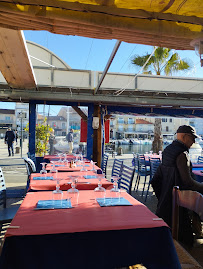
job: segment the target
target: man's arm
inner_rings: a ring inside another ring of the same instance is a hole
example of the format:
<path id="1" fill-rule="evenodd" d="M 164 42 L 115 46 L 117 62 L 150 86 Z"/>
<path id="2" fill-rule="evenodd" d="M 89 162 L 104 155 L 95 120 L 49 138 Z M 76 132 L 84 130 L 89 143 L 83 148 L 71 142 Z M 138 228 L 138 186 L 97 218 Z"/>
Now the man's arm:
<path id="1" fill-rule="evenodd" d="M 187 153 L 183 152 L 177 158 L 176 162 L 183 185 L 184 188 L 200 192 L 203 192 L 203 183 L 200 183 L 194 180 L 191 175 L 190 170 L 190 161 L 187 155 Z"/>

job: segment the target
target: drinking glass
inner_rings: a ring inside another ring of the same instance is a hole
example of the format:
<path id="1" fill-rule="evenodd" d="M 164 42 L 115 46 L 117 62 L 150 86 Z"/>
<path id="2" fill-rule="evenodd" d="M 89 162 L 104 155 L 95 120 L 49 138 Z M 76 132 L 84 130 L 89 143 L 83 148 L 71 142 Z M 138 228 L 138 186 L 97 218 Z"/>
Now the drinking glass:
<path id="1" fill-rule="evenodd" d="M 80 190 L 76 189 L 76 184 L 78 177 L 79 176 L 72 176 L 70 177 L 72 182 L 71 185 L 71 190 L 70 188 L 67 192 L 67 198 L 72 200 L 71 201 L 72 206 L 76 207 L 77 205 L 78 207 L 79 191 Z"/>
<path id="2" fill-rule="evenodd" d="M 63 193 L 61 190 L 59 192 L 55 191 L 52 192 L 52 198 L 53 208 L 59 208 L 54 204 L 57 203 L 57 205 L 58 205 L 62 207 Z M 60 202 L 57 202 L 58 201 Z"/>
<path id="3" fill-rule="evenodd" d="M 40 163 L 42 166 L 42 170 L 40 170 L 40 174 L 47 174 L 47 172 L 45 168 L 45 164 L 48 164 L 44 162 L 45 163 Z"/>
<path id="4" fill-rule="evenodd" d="M 106 190 L 106 189 L 102 187 L 101 179 L 103 178 L 103 174 L 97 174 L 98 182 L 98 188 L 97 186 L 94 190 L 95 201 L 97 198 L 104 198 L 105 200 Z"/>

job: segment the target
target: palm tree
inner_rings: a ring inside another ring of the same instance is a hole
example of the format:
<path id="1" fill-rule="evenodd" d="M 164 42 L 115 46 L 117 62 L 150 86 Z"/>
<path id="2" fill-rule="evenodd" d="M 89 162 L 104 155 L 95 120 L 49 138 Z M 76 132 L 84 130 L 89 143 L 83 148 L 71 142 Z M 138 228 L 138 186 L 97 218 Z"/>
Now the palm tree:
<path id="1" fill-rule="evenodd" d="M 143 69 L 143 73 L 148 74 L 153 74 L 160 75 L 163 73 L 166 75 L 171 75 L 178 72 L 179 71 L 188 70 L 191 68 L 191 64 L 186 60 L 182 60 L 178 54 L 170 49 L 167 48 L 157 47 L 155 51 L 153 56 L 151 56 L 151 57 Z M 163 149 L 163 142 L 161 136 L 161 119 L 155 119 L 154 130 L 154 140 L 152 144 L 152 151 L 157 152 Z M 133 59 L 131 60 L 132 64 L 136 66 L 137 67 L 143 67 L 146 62 L 150 56 L 152 54 L 147 54 L 143 56 L 135 55 Z"/>

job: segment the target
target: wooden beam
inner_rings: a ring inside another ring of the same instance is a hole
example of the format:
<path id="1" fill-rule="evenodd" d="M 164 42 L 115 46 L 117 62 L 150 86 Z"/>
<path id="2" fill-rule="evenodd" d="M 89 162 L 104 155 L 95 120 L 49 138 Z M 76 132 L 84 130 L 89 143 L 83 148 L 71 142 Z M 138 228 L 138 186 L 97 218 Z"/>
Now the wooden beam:
<path id="1" fill-rule="evenodd" d="M 87 121 L 87 115 L 85 115 L 85 114 L 81 109 L 76 106 L 72 106 L 72 107 L 78 114 L 79 115 L 80 115 L 83 120 L 86 121 Z"/>
<path id="2" fill-rule="evenodd" d="M 14 30 L 0 28 L 0 70 L 10 87 L 19 88 L 36 88 L 36 82 L 33 70 L 30 59 L 28 55 L 27 45 L 26 44 L 22 31 L 18 31 Z"/>
<path id="3" fill-rule="evenodd" d="M 118 40 L 115 45 L 113 50 L 111 54 L 104 70 L 101 77 L 95 90 L 95 94 L 96 94 L 100 87 L 105 77 L 112 62 L 117 52 L 119 47 L 120 47 L 121 41 Z"/>

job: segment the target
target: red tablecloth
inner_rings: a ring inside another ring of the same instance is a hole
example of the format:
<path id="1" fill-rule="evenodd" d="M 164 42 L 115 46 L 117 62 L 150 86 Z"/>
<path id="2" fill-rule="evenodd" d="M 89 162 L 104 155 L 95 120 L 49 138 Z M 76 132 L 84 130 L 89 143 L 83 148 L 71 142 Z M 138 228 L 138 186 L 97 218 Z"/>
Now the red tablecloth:
<path id="1" fill-rule="evenodd" d="M 94 190 L 98 185 L 98 180 L 97 178 L 89 179 L 85 179 L 84 176 L 87 175 L 92 175 L 97 176 L 91 171 L 87 171 L 89 172 L 68 172 L 58 173 L 57 177 L 63 180 L 60 180 L 60 189 L 63 190 L 67 190 L 71 188 L 70 180 L 70 176 L 78 176 L 78 183 L 76 184 L 76 188 L 80 190 Z M 38 180 L 32 179 L 35 177 L 43 177 L 48 176 L 46 177 L 50 177 L 54 176 L 50 173 L 44 174 L 36 173 L 32 173 L 30 177 L 30 183 L 29 190 L 52 190 L 56 189 L 56 181 L 54 180 L 47 180 L 41 179 L 43 180 L 36 179 Z M 106 179 L 104 177 L 101 182 L 103 187 L 106 189 L 111 189 L 114 185 Z"/>
<path id="2" fill-rule="evenodd" d="M 45 154 L 44 159 L 52 160 L 54 159 L 58 160 L 60 157 L 57 155 L 46 155 Z M 66 157 L 68 159 L 75 159 L 75 156 L 71 154 L 67 154 Z"/>
<path id="3" fill-rule="evenodd" d="M 161 155 L 155 154 L 144 154 L 146 162 L 147 160 L 148 162 L 150 158 L 157 158 L 161 159 L 163 157 Z"/>
<path id="4" fill-rule="evenodd" d="M 146 228 L 150 228 L 167 226 L 164 221 L 159 219 L 145 206 L 125 192 L 122 192 L 122 196 L 126 198 L 133 206 L 100 207 L 98 203 L 95 200 L 94 191 L 79 191 L 79 203 L 77 207 L 69 209 L 35 210 L 37 202 L 40 200 L 48 200 L 52 199 L 52 192 L 31 192 L 27 194 L 16 215 L 12 221 L 11 226 L 16 226 L 19 228 L 7 228 L 6 237 L 14 236 L 31 235 L 56 234 L 81 232 L 94 231 L 101 231 Z M 108 190 L 106 195 L 110 195 Z M 65 191 L 64 197 L 65 199 L 66 192 Z"/>
<path id="5" fill-rule="evenodd" d="M 59 171 L 64 172 L 75 171 L 79 171 L 84 167 L 81 165 L 77 165 L 74 167 L 70 167 L 70 162 L 68 165 L 66 164 L 61 163 L 57 162 L 55 162 L 55 168 Z M 89 162 L 85 162 L 85 164 L 84 168 L 89 171 L 93 168 L 93 165 Z M 49 171 L 52 169 L 52 164 L 50 163 L 49 162 L 46 166 L 46 170 Z M 100 169 L 99 167 L 95 165 L 95 169 Z"/>

